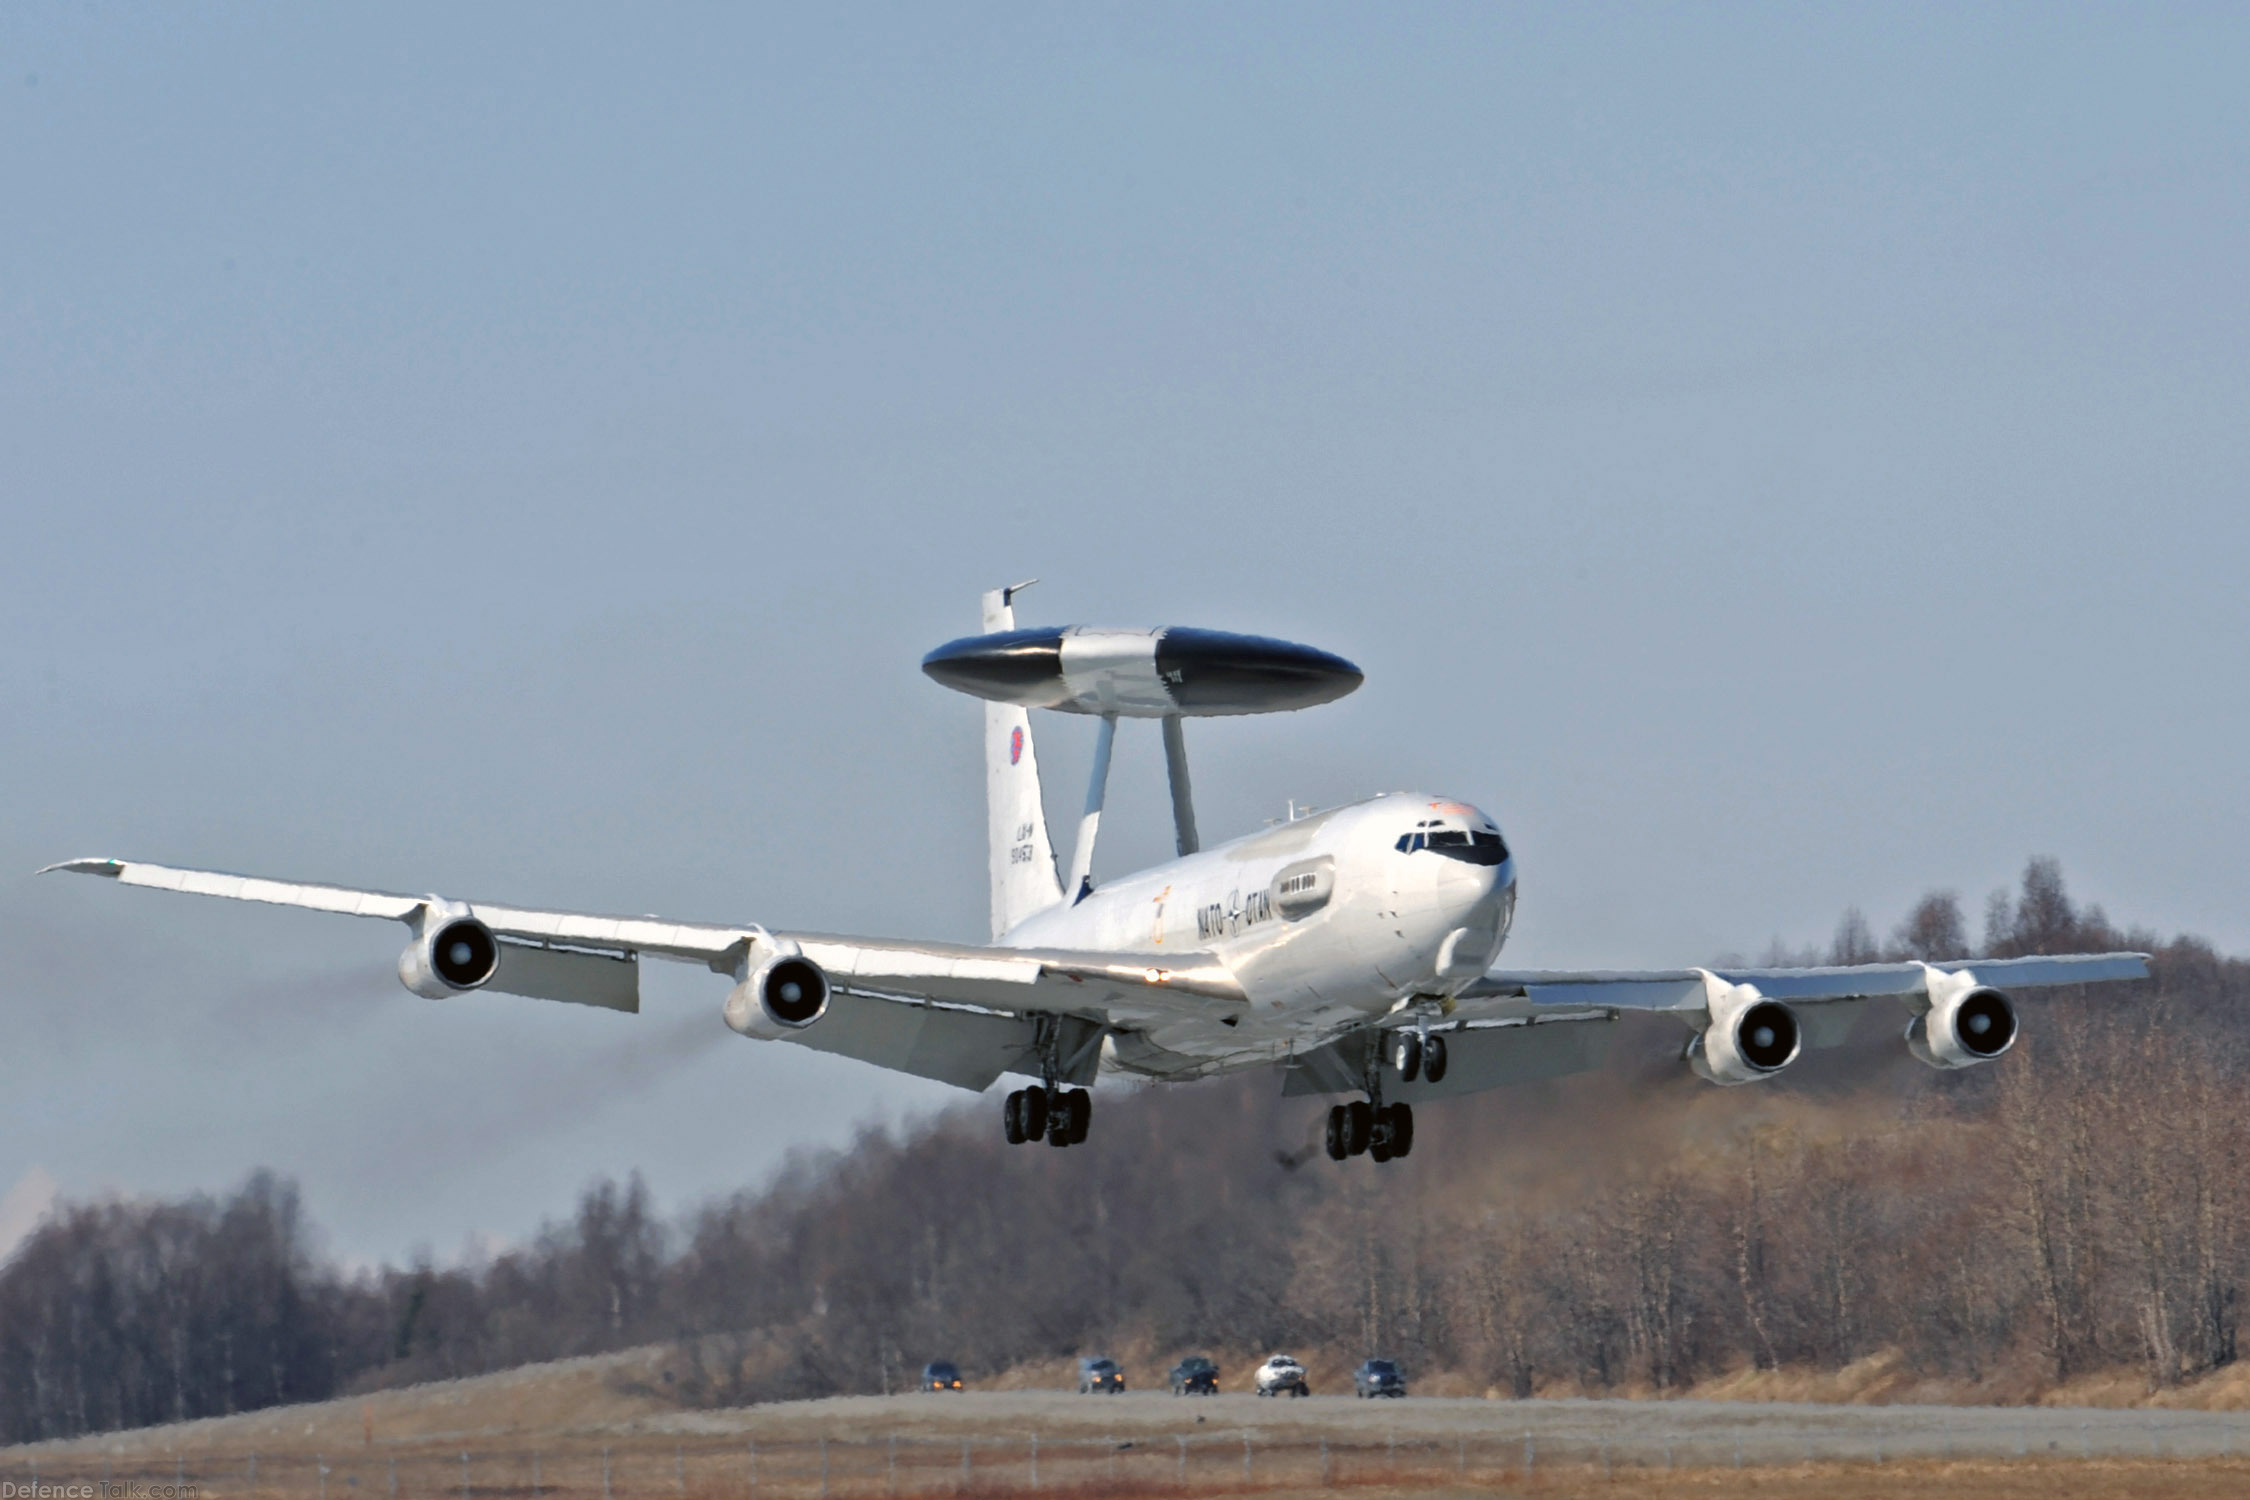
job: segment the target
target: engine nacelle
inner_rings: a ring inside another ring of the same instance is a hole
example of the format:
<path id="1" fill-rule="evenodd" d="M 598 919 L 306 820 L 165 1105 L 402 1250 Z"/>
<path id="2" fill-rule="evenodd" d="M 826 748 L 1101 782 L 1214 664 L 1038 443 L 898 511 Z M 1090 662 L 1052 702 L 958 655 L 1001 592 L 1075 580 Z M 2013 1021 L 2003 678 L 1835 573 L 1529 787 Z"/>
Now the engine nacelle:
<path id="1" fill-rule="evenodd" d="M 1798 1056 L 1802 1035 L 1795 1016 L 1783 1003 L 1764 997 L 1752 984 L 1732 985 L 1707 974 L 1708 1026 L 1688 1045 L 1687 1058 L 1693 1071 L 1708 1082 L 1731 1086 L 1759 1081 L 1780 1071 Z"/>
<path id="2" fill-rule="evenodd" d="M 826 1011 L 831 989 L 824 972 L 791 942 L 768 946 L 762 959 L 748 967 L 725 1003 L 723 1013 L 726 1024 L 741 1035 L 773 1040 L 816 1023 Z"/>
<path id="3" fill-rule="evenodd" d="M 441 999 L 483 987 L 498 971 L 501 949 L 489 928 L 459 903 L 431 903 L 416 920 L 416 940 L 401 955 L 397 968 L 403 985 L 424 998 Z"/>
<path id="4" fill-rule="evenodd" d="M 1929 1009 L 1910 1020 L 1905 1033 L 1910 1052 L 1920 1061 L 1937 1069 L 1960 1069 L 1992 1061 L 2013 1047 L 2018 1028 L 2013 1006 L 2001 991 L 1979 984 L 1970 972 L 1950 973 L 1933 969 L 1928 971 Z"/>

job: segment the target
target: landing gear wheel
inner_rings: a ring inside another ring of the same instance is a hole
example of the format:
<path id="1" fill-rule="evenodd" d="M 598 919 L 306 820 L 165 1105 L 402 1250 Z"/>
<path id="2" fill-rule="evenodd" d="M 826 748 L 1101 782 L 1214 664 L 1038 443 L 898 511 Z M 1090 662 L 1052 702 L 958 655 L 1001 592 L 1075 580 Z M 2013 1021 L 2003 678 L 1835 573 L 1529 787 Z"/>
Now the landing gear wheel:
<path id="1" fill-rule="evenodd" d="M 1004 1106 L 1004 1137 L 1008 1144 L 1022 1144 L 1026 1139 L 1023 1127 L 1023 1113 L 1024 1091 L 1018 1090 L 1010 1093 L 1006 1098 Z"/>
<path id="2" fill-rule="evenodd" d="M 1047 1132 L 1049 1111 L 1047 1090 L 1038 1085 L 1033 1085 L 1023 1090 L 1021 1112 L 1021 1127 L 1025 1141 L 1035 1140 Z"/>
<path id="3" fill-rule="evenodd" d="M 1391 1133 L 1390 1111 L 1387 1107 L 1376 1112 L 1376 1117 L 1367 1153 L 1373 1161 L 1380 1163 L 1389 1161 L 1394 1154 Z"/>
<path id="4" fill-rule="evenodd" d="M 1434 1035 L 1428 1038 L 1423 1050 L 1422 1071 L 1425 1080 L 1433 1084 L 1441 1082 L 1445 1075 L 1447 1067 L 1447 1048 L 1443 1037 Z"/>
<path id="5" fill-rule="evenodd" d="M 1345 1106 L 1348 1132 L 1347 1137 L 1348 1154 L 1357 1155 L 1367 1152 L 1372 1140 L 1374 1123 L 1372 1106 L 1367 1101 L 1354 1101 Z"/>
<path id="6" fill-rule="evenodd" d="M 1048 1112 L 1046 1136 L 1049 1144 L 1057 1148 L 1066 1147 L 1073 1143 L 1067 1093 L 1059 1091 L 1053 1095 Z"/>
<path id="7" fill-rule="evenodd" d="M 1414 1134 L 1414 1121 L 1410 1105 L 1401 1102 L 1388 1106 L 1390 1151 L 1392 1159 L 1402 1159 L 1409 1155 L 1412 1147 Z"/>
<path id="8" fill-rule="evenodd" d="M 1087 1138 L 1090 1126 L 1091 1108 L 1090 1092 L 1082 1089 L 1071 1090 L 1067 1096 L 1067 1113 L 1069 1125 L 1069 1142 L 1074 1145 L 1084 1142 Z"/>
<path id="9" fill-rule="evenodd" d="M 1423 1068 L 1424 1051 L 1419 1035 L 1408 1032 L 1396 1034 L 1392 1054 L 1392 1061 L 1402 1081 L 1413 1082 Z"/>
<path id="10" fill-rule="evenodd" d="M 1350 1129 L 1346 1105 L 1335 1105 L 1329 1109 L 1324 1141 L 1327 1154 L 1332 1160 L 1343 1161 L 1350 1155 Z"/>

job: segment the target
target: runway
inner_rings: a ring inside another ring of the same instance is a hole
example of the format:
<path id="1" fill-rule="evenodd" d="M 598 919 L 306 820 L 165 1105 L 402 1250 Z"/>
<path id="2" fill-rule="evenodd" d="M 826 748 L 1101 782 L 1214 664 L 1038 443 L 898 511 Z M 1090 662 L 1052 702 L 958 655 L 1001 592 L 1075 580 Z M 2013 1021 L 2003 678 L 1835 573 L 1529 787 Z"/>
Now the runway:
<path id="1" fill-rule="evenodd" d="M 1698 1401 L 1406 1399 L 1361 1401 L 1344 1394 L 1268 1400 L 1240 1393 L 1188 1399 L 1154 1391 L 1105 1396 L 1015 1391 L 938 1396 L 850 1397 L 657 1418 L 650 1427 L 704 1436 L 861 1438 L 878 1433 L 921 1438 L 1153 1439 L 1247 1433 L 1260 1442 L 1299 1444 L 1327 1438 L 1356 1445 L 1401 1440 L 1445 1444 L 1466 1441 L 1492 1450 L 1527 1439 L 1560 1458 L 1607 1446 L 1614 1457 L 1659 1458 L 1668 1445 L 1680 1464 L 1731 1463 L 1738 1447 L 1745 1465 L 1820 1459 L 1972 1456 L 2250 1457 L 2250 1414 L 2150 1409 L 1838 1405 Z"/>

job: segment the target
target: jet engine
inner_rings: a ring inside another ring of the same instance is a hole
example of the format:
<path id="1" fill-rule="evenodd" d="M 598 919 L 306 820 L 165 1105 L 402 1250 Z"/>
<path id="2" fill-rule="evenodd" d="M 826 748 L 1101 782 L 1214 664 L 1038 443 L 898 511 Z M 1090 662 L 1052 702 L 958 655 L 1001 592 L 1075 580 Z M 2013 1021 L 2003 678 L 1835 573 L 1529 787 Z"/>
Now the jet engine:
<path id="1" fill-rule="evenodd" d="M 1931 969 L 1928 982 L 1930 1009 L 1910 1020 L 1905 1034 L 1911 1054 L 1926 1065 L 1942 1069 L 1961 1069 L 1994 1060 L 2012 1047 L 2018 1030 L 2012 1003 L 1998 990 L 1978 984 L 1970 973 L 1950 974 Z"/>
<path id="2" fill-rule="evenodd" d="M 1687 1058 L 1694 1072 L 1707 1081 L 1727 1086 L 1759 1081 L 1774 1074 L 1794 1060 L 1800 1051 L 1801 1035 L 1797 1019 L 1785 1004 L 1766 998 L 1752 985 L 1727 985 L 1713 978 L 1707 981 L 1710 990 L 1708 1026 L 1688 1045 Z"/>
<path id="3" fill-rule="evenodd" d="M 775 946 L 761 961 L 748 968 L 724 1004 L 725 1024 L 742 1035 L 773 1040 L 813 1024 L 826 1012 L 831 990 L 824 972 L 791 943 Z"/>
<path id="4" fill-rule="evenodd" d="M 483 987 L 498 971 L 501 952 L 492 932 L 463 905 L 432 904 L 417 922 L 417 939 L 401 956 L 397 968 L 403 985 L 424 998 L 441 999 Z"/>

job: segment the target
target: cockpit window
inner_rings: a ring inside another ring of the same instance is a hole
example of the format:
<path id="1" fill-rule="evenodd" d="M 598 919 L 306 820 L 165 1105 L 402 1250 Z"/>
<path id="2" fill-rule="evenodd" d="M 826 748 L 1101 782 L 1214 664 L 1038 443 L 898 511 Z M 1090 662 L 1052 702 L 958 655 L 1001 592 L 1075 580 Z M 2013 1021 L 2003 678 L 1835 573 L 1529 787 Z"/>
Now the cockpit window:
<path id="1" fill-rule="evenodd" d="M 1509 852 L 1499 832 L 1487 829 L 1466 830 L 1436 826 L 1401 835 L 1394 846 L 1398 851 L 1408 853 L 1425 850 L 1468 863 L 1494 867 L 1508 860 Z"/>

